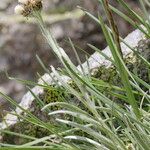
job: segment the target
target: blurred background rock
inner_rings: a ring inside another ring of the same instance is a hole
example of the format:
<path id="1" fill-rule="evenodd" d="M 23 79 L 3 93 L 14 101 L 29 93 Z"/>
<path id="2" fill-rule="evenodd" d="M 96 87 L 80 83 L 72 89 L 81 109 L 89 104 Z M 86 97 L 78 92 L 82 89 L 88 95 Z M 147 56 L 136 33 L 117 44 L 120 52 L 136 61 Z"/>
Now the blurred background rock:
<path id="1" fill-rule="evenodd" d="M 0 91 L 10 96 L 15 100 L 20 101 L 23 95 L 26 91 L 24 85 L 8 79 L 5 74 L 5 70 L 10 74 L 8 75 L 18 78 L 29 80 L 37 81 L 37 71 L 42 75 L 44 72 L 35 57 L 36 53 L 40 57 L 43 62 L 48 66 L 53 64 L 56 68 L 60 66 L 60 64 L 55 57 L 52 52 L 42 35 L 39 29 L 33 20 L 25 20 L 22 16 L 18 16 L 14 14 L 14 8 L 17 3 L 17 0 L 1 0 L 0 3 Z M 73 52 L 68 43 L 64 39 L 70 37 L 75 44 L 83 49 L 90 54 L 94 53 L 88 48 L 87 43 L 93 44 L 102 50 L 106 45 L 104 38 L 101 31 L 100 27 L 88 17 L 86 16 L 77 9 L 77 5 L 81 6 L 85 8 L 90 12 L 96 15 L 99 10 L 103 16 L 104 13 L 101 7 L 96 0 L 44 0 L 44 6 L 43 15 L 48 28 L 51 28 L 52 33 L 59 43 L 65 50 L 73 61 L 76 63 Z M 131 26 L 120 18 L 115 15 L 116 22 L 118 25 L 120 33 L 123 37 L 133 30 Z M 9 109 L 8 103 L 0 97 L 0 106 L 1 114 L 2 110 Z M 138 11 L 138 4 L 136 0 L 126 0 L 130 5 L 133 9 Z M 121 6 L 114 0 L 109 1 L 117 8 L 122 10 Z M 86 60 L 85 59 L 85 54 L 79 50 L 78 51 L 82 61 Z"/>

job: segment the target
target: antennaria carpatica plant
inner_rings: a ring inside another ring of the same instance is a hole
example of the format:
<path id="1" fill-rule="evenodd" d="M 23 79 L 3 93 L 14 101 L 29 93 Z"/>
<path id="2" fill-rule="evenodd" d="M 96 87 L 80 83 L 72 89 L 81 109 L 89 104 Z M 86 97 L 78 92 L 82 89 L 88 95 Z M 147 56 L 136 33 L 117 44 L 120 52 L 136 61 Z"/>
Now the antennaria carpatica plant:
<path id="1" fill-rule="evenodd" d="M 43 135 L 43 137 L 34 137 L 5 130 L 0 132 L 28 139 L 28 142 L 18 145 L 12 145 L 1 143 L 1 146 L 4 146 L 14 148 L 33 148 L 64 149 L 74 150 L 78 149 L 89 150 L 91 149 L 96 150 L 131 150 L 129 149 L 138 150 L 148 150 L 150 143 L 149 139 L 150 137 L 150 120 L 149 103 L 150 99 L 149 90 L 150 87 L 149 82 L 149 58 L 145 58 L 142 54 L 132 47 L 121 38 L 117 30 L 117 26 L 113 17 L 113 11 L 144 33 L 148 42 L 150 35 L 149 28 L 150 26 L 148 13 L 146 9 L 146 5 L 150 5 L 148 1 L 139 1 L 145 17 L 142 17 L 137 14 L 122 0 L 117 0 L 136 20 L 135 22 L 129 17 L 109 4 L 109 0 L 98 0 L 103 7 L 109 22 L 109 26 L 105 24 L 100 14 L 99 13 L 97 18 L 87 11 L 83 9 L 85 13 L 98 23 L 103 32 L 113 57 L 109 58 L 93 45 L 88 45 L 93 49 L 101 54 L 113 64 L 110 68 L 100 67 L 95 74 L 86 74 L 83 67 L 80 72 L 66 54 L 63 49 L 59 47 L 58 43 L 47 29 L 42 18 L 41 12 L 37 10 L 39 5 L 30 5 L 30 9 L 27 9 L 27 3 L 24 10 L 31 10 L 27 12 L 36 19 L 41 30 L 49 45 L 57 57 L 63 65 L 64 69 L 62 70 L 57 70 L 51 65 L 51 70 L 54 76 L 53 80 L 56 85 L 52 87 L 45 83 L 45 85 L 39 85 L 46 89 L 48 93 L 48 97 L 41 98 L 38 97 L 29 89 L 35 98 L 39 103 L 39 110 L 42 113 L 46 113 L 49 118 L 47 122 L 41 120 L 29 111 L 22 108 L 10 98 L 1 93 L 1 95 L 17 107 L 20 107 L 27 115 L 19 115 L 18 117 L 23 120 L 47 131 L 49 135 Z M 133 52 L 132 56 L 137 61 L 133 62 L 129 62 L 127 58 L 124 58 L 120 44 L 120 40 Z M 56 101 L 48 101 L 51 94 L 55 94 L 57 97 Z M 79 63 L 81 62 L 77 55 L 75 47 L 70 39 L 70 43 L 74 51 Z M 70 78 L 70 82 L 65 82 L 61 77 L 65 74 Z M 146 70 L 146 78 L 140 75 L 140 70 L 142 69 Z M 43 68 L 51 75 L 40 59 L 38 59 Z M 56 90 L 61 86 L 60 90 L 63 94 L 59 96 Z M 31 85 L 34 83 L 30 82 L 24 81 L 25 84 Z M 106 78 L 107 74 L 111 74 L 113 71 L 113 75 Z M 53 121 L 49 119 L 53 117 Z M 26 14 L 24 11 L 22 14 Z M 138 64 L 138 66 L 132 64 Z"/>

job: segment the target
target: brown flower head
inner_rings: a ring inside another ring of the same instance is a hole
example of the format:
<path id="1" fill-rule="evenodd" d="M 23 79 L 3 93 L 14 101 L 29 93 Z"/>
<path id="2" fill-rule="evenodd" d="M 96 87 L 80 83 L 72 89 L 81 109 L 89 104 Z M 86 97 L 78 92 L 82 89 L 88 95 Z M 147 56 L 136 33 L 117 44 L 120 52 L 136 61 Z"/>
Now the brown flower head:
<path id="1" fill-rule="evenodd" d="M 18 0 L 19 4 L 15 7 L 15 12 L 16 14 L 20 14 L 26 17 L 32 15 L 33 12 L 36 11 L 40 11 L 42 8 L 42 0 Z"/>

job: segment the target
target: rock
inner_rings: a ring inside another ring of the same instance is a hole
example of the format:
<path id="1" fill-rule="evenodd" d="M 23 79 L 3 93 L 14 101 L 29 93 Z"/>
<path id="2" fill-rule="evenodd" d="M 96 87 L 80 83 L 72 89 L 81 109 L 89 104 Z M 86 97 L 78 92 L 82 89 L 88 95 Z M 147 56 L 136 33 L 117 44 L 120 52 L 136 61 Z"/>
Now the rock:
<path id="1" fill-rule="evenodd" d="M 6 10 L 4 9 L 8 8 L 9 4 L 13 1 L 11 0 L 1 0 L 0 8 L 0 12 L 2 10 Z"/>

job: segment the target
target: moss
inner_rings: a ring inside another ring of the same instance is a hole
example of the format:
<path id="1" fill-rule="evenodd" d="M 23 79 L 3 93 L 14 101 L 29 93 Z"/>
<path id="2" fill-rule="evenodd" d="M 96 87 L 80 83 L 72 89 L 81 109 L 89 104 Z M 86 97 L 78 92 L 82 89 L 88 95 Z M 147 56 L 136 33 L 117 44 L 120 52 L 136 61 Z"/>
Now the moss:
<path id="1" fill-rule="evenodd" d="M 47 104 L 53 102 L 62 101 L 65 96 L 65 90 L 61 87 L 48 86 L 50 87 L 44 90 L 44 94 L 42 99 L 45 104 Z"/>
<path id="2" fill-rule="evenodd" d="M 51 133 L 49 131 L 43 128 L 33 124 L 26 121 L 21 121 L 19 122 L 15 125 L 11 127 L 10 127 L 6 130 L 12 131 L 16 133 L 22 134 L 37 138 L 41 138 L 45 136 L 47 136 Z M 21 138 L 18 136 L 8 134 L 4 133 L 6 134 L 2 134 L 2 138 L 3 136 L 2 141 L 3 143 L 16 144 L 18 145 L 26 143 L 32 141 L 29 139 Z"/>
<path id="3" fill-rule="evenodd" d="M 107 68 L 104 66 L 102 66 L 99 68 L 98 69 L 92 76 L 97 79 L 103 80 L 104 82 L 108 82 L 107 83 L 116 85 L 116 82 L 117 84 L 119 79 L 120 79 L 115 67 L 113 66 L 109 67 L 111 68 Z"/>
<path id="4" fill-rule="evenodd" d="M 8 128 L 8 130 L 18 133 L 19 133 L 33 137 L 40 138 L 47 136 L 51 134 L 47 129 L 43 128 L 28 122 L 24 120 L 19 122 L 15 125 L 11 127 Z M 44 104 L 47 104 L 53 102 L 60 101 L 64 98 L 65 94 L 64 90 L 63 89 L 59 87 L 50 86 L 45 89 L 44 90 L 44 94 L 39 96 L 40 100 L 44 102 Z M 59 125 L 54 122 L 54 121 L 53 117 L 48 116 L 47 112 L 43 112 L 41 111 L 41 107 L 37 101 L 34 101 L 32 104 L 30 111 L 33 115 L 34 115 L 39 119 L 44 122 L 49 124 L 52 122 L 54 123 L 52 124 Z M 2 139 L 4 143 L 15 144 L 23 144 L 30 141 L 31 140 L 22 138 L 12 135 L 6 134 L 6 133 L 2 135 L 3 139 Z M 55 110 L 60 109 L 60 107 L 54 107 L 50 110 Z"/>
<path id="5" fill-rule="evenodd" d="M 120 99 L 114 95 L 113 93 L 120 94 L 125 96 L 124 93 L 124 92 L 117 91 L 113 89 L 111 85 L 114 85 L 119 87 L 123 87 L 123 85 L 121 83 L 121 79 L 118 72 L 116 70 L 115 66 L 112 65 L 111 67 L 107 68 L 104 66 L 102 66 L 95 71 L 95 73 L 93 73 L 93 77 L 95 78 L 103 81 L 110 84 L 110 87 L 103 87 L 105 88 L 99 87 L 95 87 L 97 88 L 105 95 L 114 101 L 119 102 L 120 104 Z M 150 80 L 149 75 L 150 71 L 148 67 L 139 57 L 139 56 L 131 52 L 131 53 L 126 56 L 126 58 L 124 58 L 124 61 L 126 65 L 129 70 L 130 71 L 141 79 L 147 83 L 150 83 Z M 150 59 L 150 40 L 147 40 L 145 46 L 142 46 L 145 44 L 140 41 L 139 47 L 137 47 L 137 50 L 149 63 Z M 137 94 L 135 95 L 137 100 L 141 100 L 141 95 Z M 147 89 L 141 84 L 139 84 L 141 88 L 145 91 L 149 90 Z M 146 49 L 142 50 L 141 47 L 143 48 L 144 47 Z M 112 94 L 110 94 L 111 92 Z"/>

